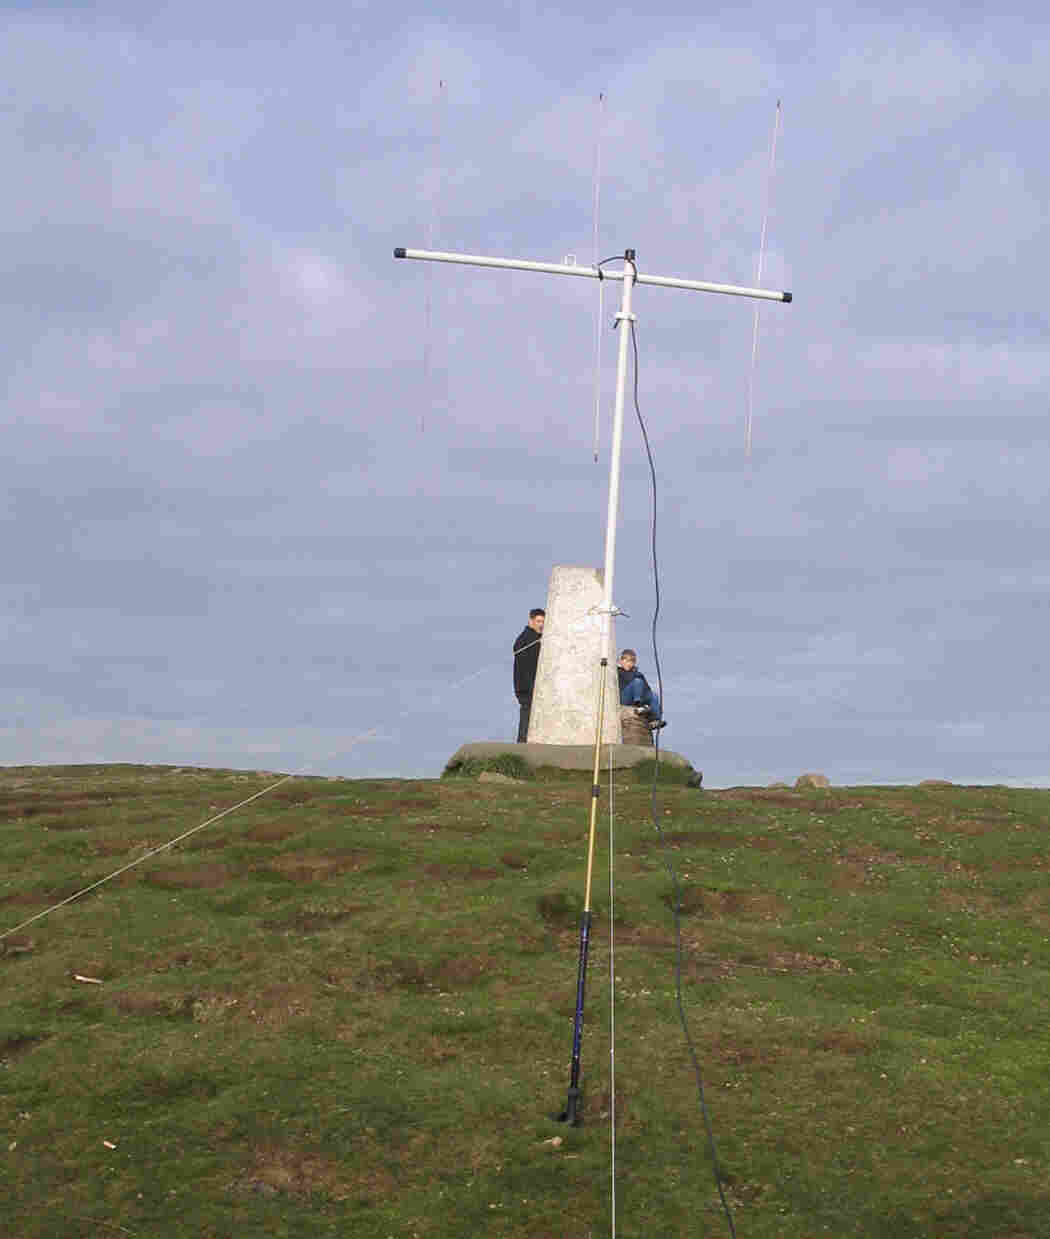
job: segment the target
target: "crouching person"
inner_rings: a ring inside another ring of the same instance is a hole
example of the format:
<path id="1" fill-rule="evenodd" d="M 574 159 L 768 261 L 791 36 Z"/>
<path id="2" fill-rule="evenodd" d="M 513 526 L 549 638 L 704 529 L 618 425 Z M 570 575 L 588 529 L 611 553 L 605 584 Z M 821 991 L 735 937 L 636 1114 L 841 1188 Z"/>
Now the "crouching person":
<path id="1" fill-rule="evenodd" d="M 652 733 L 666 725 L 663 719 L 659 696 L 651 687 L 645 677 L 637 668 L 637 655 L 633 649 L 623 649 L 618 661 L 618 674 L 621 708 L 621 724 L 624 743 L 653 744 Z"/>

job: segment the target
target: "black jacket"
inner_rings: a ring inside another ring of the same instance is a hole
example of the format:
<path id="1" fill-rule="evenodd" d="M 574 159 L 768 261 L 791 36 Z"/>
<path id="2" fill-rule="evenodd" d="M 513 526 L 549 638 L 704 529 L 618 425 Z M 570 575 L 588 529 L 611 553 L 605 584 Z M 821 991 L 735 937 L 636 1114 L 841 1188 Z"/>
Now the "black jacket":
<path id="1" fill-rule="evenodd" d="M 527 625 L 513 643 L 514 656 L 513 681 L 516 696 L 531 697 L 537 672 L 541 635 Z"/>

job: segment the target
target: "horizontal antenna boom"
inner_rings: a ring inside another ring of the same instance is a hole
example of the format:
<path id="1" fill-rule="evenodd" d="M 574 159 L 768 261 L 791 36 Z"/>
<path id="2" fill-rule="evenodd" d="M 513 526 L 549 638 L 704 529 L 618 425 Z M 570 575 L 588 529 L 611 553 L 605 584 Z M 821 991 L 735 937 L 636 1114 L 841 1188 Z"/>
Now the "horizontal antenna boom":
<path id="1" fill-rule="evenodd" d="M 623 270 L 600 271 L 598 268 L 573 264 L 560 264 L 455 253 L 410 249 L 399 247 L 394 250 L 394 257 L 477 266 L 520 270 L 597 279 L 623 280 Z M 635 283 L 673 288 L 763 299 L 787 303 L 792 301 L 792 292 L 745 287 L 637 273 Z"/>

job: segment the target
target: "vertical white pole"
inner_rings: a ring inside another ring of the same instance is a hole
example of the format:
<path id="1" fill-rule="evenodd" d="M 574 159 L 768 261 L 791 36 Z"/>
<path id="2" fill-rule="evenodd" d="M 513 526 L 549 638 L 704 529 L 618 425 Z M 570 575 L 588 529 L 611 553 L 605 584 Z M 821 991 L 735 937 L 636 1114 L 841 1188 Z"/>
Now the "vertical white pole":
<path id="1" fill-rule="evenodd" d="M 613 599 L 615 548 L 618 514 L 624 408 L 629 338 L 633 319 L 631 308 L 633 286 L 636 273 L 633 250 L 628 250 L 625 254 L 621 308 L 617 318 L 619 329 L 619 340 L 616 385 L 611 447 L 610 473 L 603 581 L 603 658 L 608 645 Z"/>

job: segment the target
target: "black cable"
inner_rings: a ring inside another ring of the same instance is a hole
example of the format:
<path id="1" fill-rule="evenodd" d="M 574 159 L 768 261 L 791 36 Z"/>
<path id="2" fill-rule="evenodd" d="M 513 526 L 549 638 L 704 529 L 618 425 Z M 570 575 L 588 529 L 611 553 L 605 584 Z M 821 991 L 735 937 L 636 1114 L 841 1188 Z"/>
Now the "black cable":
<path id="1" fill-rule="evenodd" d="M 671 877 L 674 896 L 673 910 L 676 941 L 675 974 L 675 991 L 678 1013 L 696 1079 L 701 1111 L 706 1131 L 717 1189 L 732 1237 L 736 1239 L 735 1225 L 724 1191 L 722 1174 L 707 1106 L 701 1070 L 689 1028 L 682 999 L 681 976 L 682 962 L 681 911 L 681 892 L 676 872 L 669 858 L 659 821 L 657 801 L 657 791 L 659 772 L 659 729 L 653 733 L 656 753 L 651 793 L 651 818 L 658 837 L 663 845 L 662 852 L 664 863 Z M 664 694 L 657 642 L 657 624 L 660 608 L 660 594 L 656 536 L 657 482 L 654 460 L 646 427 L 640 408 L 638 391 L 639 377 L 638 349 L 635 324 L 632 320 L 630 326 L 634 360 L 634 376 L 633 389 L 635 410 L 645 446 L 650 472 L 652 506 L 651 511 L 651 548 L 655 601 L 651 632 L 662 718 L 664 711 Z"/>

